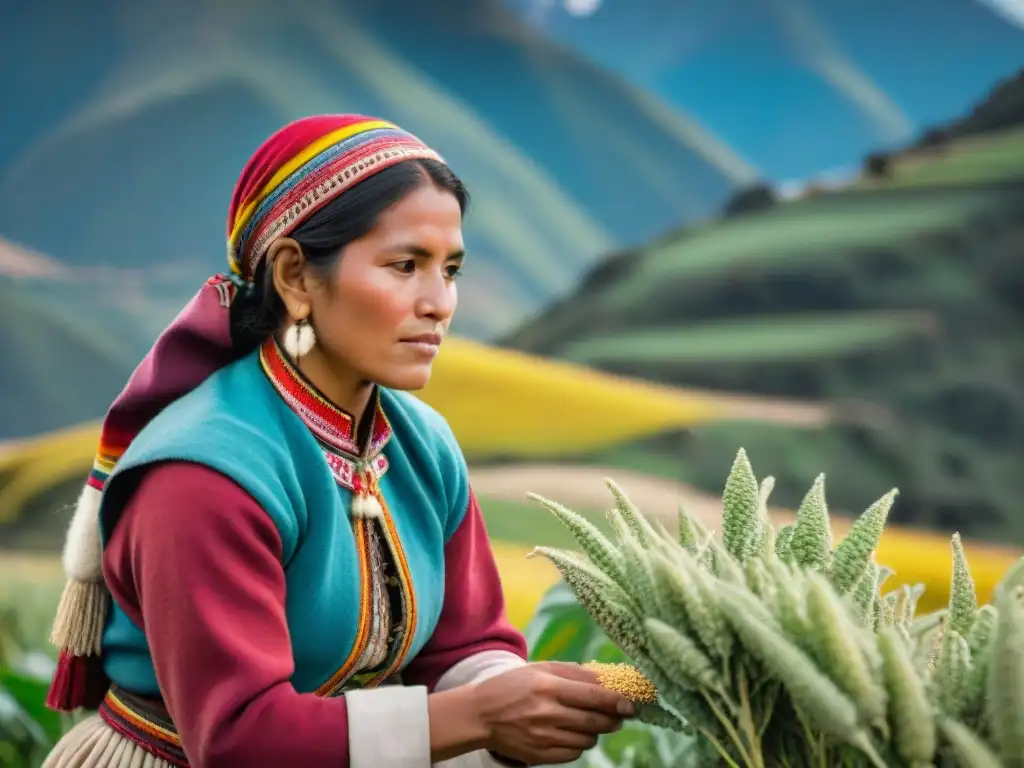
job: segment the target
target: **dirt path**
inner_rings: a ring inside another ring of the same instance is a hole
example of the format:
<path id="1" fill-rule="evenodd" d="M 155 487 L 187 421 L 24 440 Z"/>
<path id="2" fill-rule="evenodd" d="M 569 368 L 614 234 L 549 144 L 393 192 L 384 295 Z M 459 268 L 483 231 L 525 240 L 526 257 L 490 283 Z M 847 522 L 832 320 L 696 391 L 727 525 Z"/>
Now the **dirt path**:
<path id="1" fill-rule="evenodd" d="M 835 415 L 832 408 L 822 404 L 794 399 L 776 398 L 757 395 L 737 394 L 718 391 L 687 388 L 683 391 L 703 397 L 720 404 L 728 415 L 721 420 L 736 421 L 752 421 L 766 423 L 782 424 L 787 426 L 811 428 L 825 426 Z"/>

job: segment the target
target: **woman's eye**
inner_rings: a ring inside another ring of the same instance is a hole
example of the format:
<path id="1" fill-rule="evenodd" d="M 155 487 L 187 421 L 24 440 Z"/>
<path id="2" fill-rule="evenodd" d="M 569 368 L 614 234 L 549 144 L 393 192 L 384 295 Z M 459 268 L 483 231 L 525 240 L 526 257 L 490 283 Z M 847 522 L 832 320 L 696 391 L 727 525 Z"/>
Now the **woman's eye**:
<path id="1" fill-rule="evenodd" d="M 407 260 L 405 261 L 397 262 L 392 265 L 401 272 L 407 274 L 415 273 L 416 265 L 414 260 Z"/>
<path id="2" fill-rule="evenodd" d="M 446 268 L 446 274 L 448 278 L 452 280 L 456 279 L 460 274 L 461 276 L 463 270 L 461 265 L 451 265 Z"/>

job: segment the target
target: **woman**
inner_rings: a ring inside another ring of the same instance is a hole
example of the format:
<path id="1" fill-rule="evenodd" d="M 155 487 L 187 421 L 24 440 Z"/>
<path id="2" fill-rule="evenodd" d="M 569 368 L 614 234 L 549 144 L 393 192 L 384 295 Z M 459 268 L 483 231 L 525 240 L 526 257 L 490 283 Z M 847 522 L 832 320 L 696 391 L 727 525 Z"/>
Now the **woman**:
<path id="1" fill-rule="evenodd" d="M 505 617 L 498 575 L 463 457 L 445 421 L 407 391 L 424 387 L 456 306 L 455 279 L 464 260 L 461 223 L 468 199 L 462 183 L 426 145 L 390 123 L 359 116 L 322 116 L 297 121 L 268 139 L 242 171 L 227 217 L 231 277 L 213 277 L 155 344 L 105 418 L 98 457 L 71 524 L 63 559 L 69 578 L 53 632 L 62 654 L 48 703 L 55 708 L 99 707 L 99 714 L 78 724 L 52 751 L 46 766 L 251 766 L 412 767 L 452 760 L 452 765 L 548 764 L 571 761 L 632 712 L 631 705 L 576 665 L 525 664 L 525 642 Z"/>

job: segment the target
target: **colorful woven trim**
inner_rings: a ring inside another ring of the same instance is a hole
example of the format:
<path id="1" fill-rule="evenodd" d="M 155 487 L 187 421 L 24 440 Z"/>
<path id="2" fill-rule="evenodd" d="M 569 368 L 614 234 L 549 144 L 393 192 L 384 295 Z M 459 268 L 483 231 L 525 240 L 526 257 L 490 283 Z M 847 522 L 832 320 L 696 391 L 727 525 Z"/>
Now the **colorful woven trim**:
<path id="1" fill-rule="evenodd" d="M 131 440 L 131 436 L 118 434 L 104 424 L 99 445 L 92 469 L 87 479 L 88 485 L 102 492 L 117 462 L 126 450 Z"/>
<path id="2" fill-rule="evenodd" d="M 366 120 L 340 129 L 314 141 L 283 165 L 259 192 L 239 207 L 228 241 L 228 259 L 232 270 L 247 280 L 251 280 L 261 259 L 275 238 L 286 236 L 314 212 L 352 186 L 371 175 L 399 162 L 415 159 L 441 159 L 439 155 L 414 136 L 386 121 Z"/>
<path id="3" fill-rule="evenodd" d="M 362 463 L 369 462 L 379 456 L 392 435 L 392 428 L 381 406 L 379 392 L 374 397 L 374 410 L 370 437 L 364 449 L 360 449 L 352 416 L 332 403 L 293 366 L 275 339 L 270 336 L 260 348 L 260 363 L 271 383 L 285 402 L 302 420 L 318 440 L 327 448 L 345 458 Z"/>
<path id="4" fill-rule="evenodd" d="M 189 768 L 189 764 L 176 730 L 163 704 L 159 702 L 134 695 L 114 684 L 106 695 L 99 709 L 99 715 L 108 725 L 121 735 L 150 753 L 180 768 Z"/>

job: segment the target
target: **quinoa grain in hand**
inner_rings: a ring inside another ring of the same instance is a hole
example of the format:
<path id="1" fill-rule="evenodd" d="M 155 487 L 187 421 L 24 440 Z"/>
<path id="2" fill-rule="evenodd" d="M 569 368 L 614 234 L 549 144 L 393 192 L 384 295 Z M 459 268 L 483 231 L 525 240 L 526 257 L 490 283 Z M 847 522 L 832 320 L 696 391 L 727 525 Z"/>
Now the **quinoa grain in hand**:
<path id="1" fill-rule="evenodd" d="M 614 664 L 594 662 L 583 664 L 584 668 L 596 674 L 601 685 L 620 694 L 636 704 L 652 704 L 657 702 L 657 692 L 654 686 L 643 674 L 633 667 L 627 664 Z"/>

